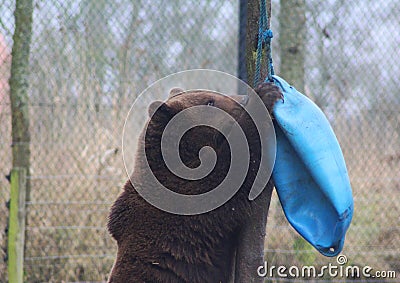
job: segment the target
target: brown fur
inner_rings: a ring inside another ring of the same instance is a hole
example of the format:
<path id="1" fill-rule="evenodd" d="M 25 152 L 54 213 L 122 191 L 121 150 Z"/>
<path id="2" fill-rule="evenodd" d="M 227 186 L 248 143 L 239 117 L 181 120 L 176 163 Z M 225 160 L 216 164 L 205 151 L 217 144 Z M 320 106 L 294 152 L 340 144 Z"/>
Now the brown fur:
<path id="1" fill-rule="evenodd" d="M 245 223 L 252 208 L 252 203 L 247 198 L 259 165 L 260 149 L 258 135 L 251 119 L 234 100 L 214 93 L 200 91 L 174 95 L 164 103 L 159 103 L 160 107 L 149 122 L 144 146 L 147 157 L 138 154 L 133 175 L 146 187 L 146 178 L 143 174 L 144 158 L 148 160 L 153 172 L 160 182 L 173 191 L 186 194 L 200 194 L 215 188 L 223 179 L 230 165 L 230 152 L 226 140 L 221 134 L 209 127 L 196 127 L 183 136 L 181 143 L 181 158 L 187 166 L 194 168 L 199 165 L 198 153 L 200 148 L 206 145 L 212 146 L 216 151 L 218 156 L 217 163 L 210 175 L 200 180 L 188 181 L 174 176 L 163 163 L 160 148 L 160 140 L 163 129 L 173 115 L 190 106 L 207 104 L 210 100 L 214 100 L 214 105 L 228 112 L 239 122 L 251 142 L 249 146 L 251 159 L 247 176 L 239 191 L 224 205 L 208 213 L 191 216 L 176 215 L 162 211 L 148 203 L 136 192 L 130 181 L 127 182 L 122 193 L 114 203 L 109 218 L 108 229 L 119 245 L 117 257 L 108 282 L 118 283 L 122 282 L 147 283 L 153 282 L 172 283 L 211 283 L 228 282 L 240 230 Z M 270 84 L 262 84 L 257 91 L 270 111 L 275 101 L 282 97 L 277 87 Z M 267 189 L 272 191 L 272 184 L 268 182 Z"/>

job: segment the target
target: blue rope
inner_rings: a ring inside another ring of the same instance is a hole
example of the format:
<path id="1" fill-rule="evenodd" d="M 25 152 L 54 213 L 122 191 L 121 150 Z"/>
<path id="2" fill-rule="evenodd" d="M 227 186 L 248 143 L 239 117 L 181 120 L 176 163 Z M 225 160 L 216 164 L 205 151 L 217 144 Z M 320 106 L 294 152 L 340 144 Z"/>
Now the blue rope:
<path id="1" fill-rule="evenodd" d="M 258 39 L 257 50 L 256 67 L 254 81 L 254 88 L 258 85 L 260 79 L 261 73 L 262 46 L 264 42 L 268 52 L 267 57 L 267 77 L 269 81 L 273 81 L 272 76 L 274 73 L 272 58 L 271 51 L 271 40 L 273 37 L 272 29 L 268 29 L 268 18 L 266 10 L 266 4 L 265 0 L 260 0 L 260 13 L 259 26 Z"/>

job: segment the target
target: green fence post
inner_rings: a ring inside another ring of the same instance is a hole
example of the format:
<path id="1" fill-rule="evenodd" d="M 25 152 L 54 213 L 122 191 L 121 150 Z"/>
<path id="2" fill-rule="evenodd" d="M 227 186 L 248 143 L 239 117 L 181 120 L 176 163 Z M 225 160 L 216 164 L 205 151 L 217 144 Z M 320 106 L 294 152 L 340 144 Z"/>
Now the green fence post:
<path id="1" fill-rule="evenodd" d="M 11 175 L 10 209 L 9 214 L 8 241 L 8 273 L 9 283 L 22 283 L 23 280 L 24 245 L 25 231 L 25 225 L 26 211 L 25 207 L 26 199 L 26 169 L 21 167 L 12 168 Z"/>

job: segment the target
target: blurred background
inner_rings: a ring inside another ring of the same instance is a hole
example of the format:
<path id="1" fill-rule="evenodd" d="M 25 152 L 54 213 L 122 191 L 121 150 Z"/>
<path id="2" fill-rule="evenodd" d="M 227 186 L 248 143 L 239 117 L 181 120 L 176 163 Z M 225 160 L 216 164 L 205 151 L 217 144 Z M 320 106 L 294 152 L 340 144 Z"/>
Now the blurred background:
<path id="1" fill-rule="evenodd" d="M 35 0 L 29 68 L 30 168 L 30 198 L 26 201 L 27 216 L 25 246 L 24 275 L 26 282 L 104 282 L 112 266 L 117 246 L 106 231 L 107 215 L 110 207 L 127 179 L 121 156 L 121 141 L 124 119 L 135 98 L 151 83 L 171 73 L 194 68 L 211 68 L 238 76 L 239 1 L 209 1 L 71 0 Z M 276 72 L 315 101 L 328 117 L 341 145 L 346 160 L 354 194 L 355 212 L 342 254 L 346 255 L 350 264 L 360 266 L 370 265 L 374 270 L 393 270 L 400 274 L 400 51 L 400 4 L 398 0 L 364 1 L 327 0 L 283 1 L 273 0 L 271 26 L 274 33 L 272 49 Z M 6 282 L 6 233 L 10 185 L 5 177 L 12 169 L 11 136 L 11 113 L 8 82 L 12 57 L 15 0 L 0 0 L 0 282 Z M 287 222 L 274 192 L 268 219 L 265 251 L 269 265 L 324 265 L 336 262 L 335 258 L 325 258 L 304 241 Z M 295 19 L 294 26 L 305 27 L 300 33 L 292 29 L 298 49 L 305 54 L 300 62 L 304 75 L 299 81 L 281 66 L 285 61 L 290 32 L 285 24 Z M 283 282 L 282 278 L 270 278 L 269 282 Z M 319 280 L 332 282 L 332 277 Z M 296 2 L 296 10 L 290 4 Z M 381 282 L 397 282 L 388 279 Z"/>

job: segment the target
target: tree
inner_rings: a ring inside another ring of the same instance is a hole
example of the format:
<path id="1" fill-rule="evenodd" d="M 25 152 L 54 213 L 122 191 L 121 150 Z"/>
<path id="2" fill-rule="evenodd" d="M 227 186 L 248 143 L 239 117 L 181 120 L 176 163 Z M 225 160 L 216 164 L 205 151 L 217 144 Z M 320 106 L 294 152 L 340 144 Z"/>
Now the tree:
<path id="1" fill-rule="evenodd" d="M 294 85 L 300 92 L 304 92 L 304 85 L 305 39 L 306 33 L 305 0 L 281 0 L 280 4 L 279 22 L 280 30 L 279 44 L 281 51 L 281 56 L 280 75 L 290 84 Z"/>
<path id="2" fill-rule="evenodd" d="M 29 159 L 30 155 L 29 146 L 30 139 L 29 128 L 28 105 L 28 88 L 29 66 L 29 60 L 30 44 L 32 33 L 32 10 L 33 12 L 32 0 L 16 0 L 15 19 L 15 30 L 13 38 L 12 58 L 11 69 L 11 76 L 9 81 L 10 91 L 10 97 L 12 113 L 12 137 L 13 167 L 20 167 L 29 168 Z"/>
<path id="3" fill-rule="evenodd" d="M 236 258 L 234 280 L 236 283 L 244 282 L 248 283 L 263 282 L 264 279 L 257 274 L 257 267 L 263 265 L 264 259 L 264 243 L 266 232 L 266 225 L 269 206 L 271 198 L 272 190 L 265 189 L 254 201 L 253 206 L 254 207 L 252 215 L 250 217 L 251 221 L 242 229 L 239 239 L 239 244 L 236 253 Z M 246 19 L 245 38 L 245 54 L 246 62 L 239 61 L 239 64 L 246 64 L 246 74 L 242 74 L 242 79 L 247 79 L 247 83 L 251 86 L 254 80 L 255 70 L 254 70 L 256 54 L 256 43 L 258 39 L 258 23 L 260 16 L 259 0 L 251 0 L 249 1 L 241 1 L 241 14 Z M 261 78 L 265 78 L 266 55 L 263 57 Z M 268 19 L 270 19 L 271 11 L 271 0 L 266 0 Z M 241 26 L 244 24 L 242 21 Z"/>
<path id="4" fill-rule="evenodd" d="M 29 174 L 30 156 L 30 142 L 28 108 L 28 91 L 29 61 L 30 45 L 32 33 L 32 17 L 33 7 L 32 0 L 16 0 L 15 17 L 15 28 L 13 40 L 11 71 L 11 75 L 9 83 L 10 87 L 10 96 L 12 115 L 12 144 L 13 166 L 11 177 L 10 209 L 8 239 L 8 276 L 11 283 L 23 282 L 23 260 L 25 225 L 25 203 L 29 198 L 29 184 L 25 182 L 25 172 Z"/>

